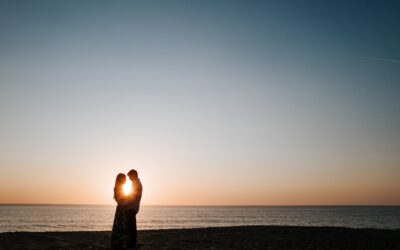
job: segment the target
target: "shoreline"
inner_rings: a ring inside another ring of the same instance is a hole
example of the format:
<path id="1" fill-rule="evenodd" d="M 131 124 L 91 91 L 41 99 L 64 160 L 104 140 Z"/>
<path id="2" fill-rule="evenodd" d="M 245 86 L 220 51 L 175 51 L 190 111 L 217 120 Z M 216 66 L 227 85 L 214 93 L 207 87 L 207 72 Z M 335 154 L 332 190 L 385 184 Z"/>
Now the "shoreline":
<path id="1" fill-rule="evenodd" d="M 174 229 L 142 230 L 138 232 L 139 240 L 144 244 L 141 250 L 152 249 L 400 249 L 400 229 L 359 229 L 340 227 L 315 227 L 293 226 L 240 226 L 236 227 L 215 227 L 184 229 Z M 39 249 L 109 249 L 111 231 L 77 231 L 75 232 L 10 232 L 0 233 L 0 249 L 30 249 L 34 250 Z"/>

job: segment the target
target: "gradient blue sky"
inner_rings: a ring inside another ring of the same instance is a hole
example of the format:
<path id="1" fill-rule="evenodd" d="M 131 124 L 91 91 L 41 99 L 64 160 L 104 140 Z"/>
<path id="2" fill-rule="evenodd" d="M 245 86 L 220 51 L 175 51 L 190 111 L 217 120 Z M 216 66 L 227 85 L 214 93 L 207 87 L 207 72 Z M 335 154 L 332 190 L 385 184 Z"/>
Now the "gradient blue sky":
<path id="1" fill-rule="evenodd" d="M 115 174 L 137 168 L 144 184 L 144 204 L 228 205 L 313 204 L 400 204 L 400 5 L 393 1 L 241 1 L 1 1 L 0 14 L 0 203 L 112 203 L 112 191 Z"/>

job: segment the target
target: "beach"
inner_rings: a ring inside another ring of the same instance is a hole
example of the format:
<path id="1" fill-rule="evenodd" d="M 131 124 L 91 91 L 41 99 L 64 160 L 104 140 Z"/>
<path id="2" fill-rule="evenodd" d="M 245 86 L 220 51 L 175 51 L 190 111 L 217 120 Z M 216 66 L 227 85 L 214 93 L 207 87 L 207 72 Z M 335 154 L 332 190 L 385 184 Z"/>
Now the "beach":
<path id="1" fill-rule="evenodd" d="M 203 228 L 191 229 L 139 230 L 139 240 L 143 245 L 141 249 L 257 249 L 355 249 L 400 249 L 400 229 L 395 230 L 383 229 L 355 229 L 335 227 L 302 227 L 280 226 L 242 226 L 238 227 Z M 24 232 L 0 233 L 0 249 L 29 249 L 33 250 L 56 249 L 109 249 L 110 231 L 102 232 Z"/>

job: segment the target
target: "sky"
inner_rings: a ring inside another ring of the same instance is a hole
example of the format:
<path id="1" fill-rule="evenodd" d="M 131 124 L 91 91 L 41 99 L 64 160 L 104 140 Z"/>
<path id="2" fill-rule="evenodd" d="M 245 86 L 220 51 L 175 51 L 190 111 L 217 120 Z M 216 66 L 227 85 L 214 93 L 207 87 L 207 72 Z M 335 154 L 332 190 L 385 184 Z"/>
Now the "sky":
<path id="1" fill-rule="evenodd" d="M 54 1 L 1 1 L 0 14 L 0 203 L 114 204 L 112 191 L 116 174 L 137 168 L 144 187 L 142 203 L 146 205 L 316 205 L 373 204 L 400 205 L 400 46 L 400 4 L 395 1 L 157 1 Z"/>

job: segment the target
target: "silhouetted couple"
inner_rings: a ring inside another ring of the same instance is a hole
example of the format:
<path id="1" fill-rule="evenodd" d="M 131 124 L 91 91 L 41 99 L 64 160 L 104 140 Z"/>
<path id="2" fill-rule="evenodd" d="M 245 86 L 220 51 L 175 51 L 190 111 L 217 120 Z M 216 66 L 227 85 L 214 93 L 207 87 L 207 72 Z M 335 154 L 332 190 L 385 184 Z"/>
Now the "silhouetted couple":
<path id="1" fill-rule="evenodd" d="M 132 182 L 132 187 L 129 194 L 124 193 L 123 185 L 126 183 L 126 175 L 121 173 L 117 175 L 114 188 L 114 198 L 117 203 L 117 206 L 112 230 L 111 243 L 112 249 L 136 249 L 140 245 L 137 241 L 137 236 L 136 215 L 139 211 L 142 194 L 142 186 L 136 170 L 130 170 L 127 175 Z"/>

